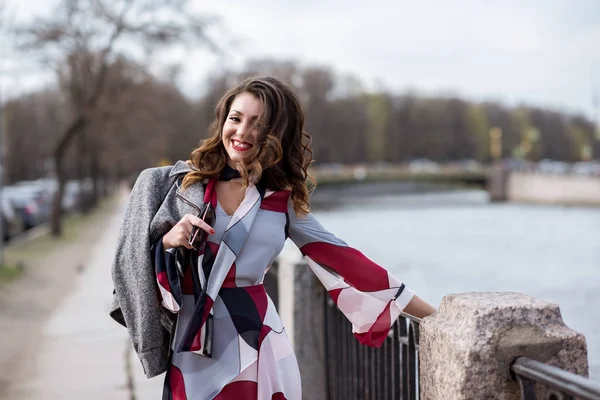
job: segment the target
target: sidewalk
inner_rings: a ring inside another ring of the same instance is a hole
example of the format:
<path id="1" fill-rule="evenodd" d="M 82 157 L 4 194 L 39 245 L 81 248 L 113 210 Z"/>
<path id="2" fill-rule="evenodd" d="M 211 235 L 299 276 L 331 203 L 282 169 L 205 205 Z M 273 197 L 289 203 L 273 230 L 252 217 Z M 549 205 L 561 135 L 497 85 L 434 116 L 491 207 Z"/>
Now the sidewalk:
<path id="1" fill-rule="evenodd" d="M 19 399 L 51 399 L 72 400 L 78 399 L 94 400 L 98 399 L 131 400 L 157 399 L 161 397 L 163 376 L 149 380 L 145 378 L 139 360 L 131 348 L 126 329 L 114 322 L 108 314 L 112 292 L 112 282 L 110 272 L 114 249 L 125 204 L 126 197 L 110 218 L 109 227 L 98 239 L 97 245 L 90 251 L 90 261 L 71 292 L 45 325 L 41 343 L 33 344 L 39 351 L 36 363 L 36 373 L 28 381 L 18 384 L 16 393 Z"/>

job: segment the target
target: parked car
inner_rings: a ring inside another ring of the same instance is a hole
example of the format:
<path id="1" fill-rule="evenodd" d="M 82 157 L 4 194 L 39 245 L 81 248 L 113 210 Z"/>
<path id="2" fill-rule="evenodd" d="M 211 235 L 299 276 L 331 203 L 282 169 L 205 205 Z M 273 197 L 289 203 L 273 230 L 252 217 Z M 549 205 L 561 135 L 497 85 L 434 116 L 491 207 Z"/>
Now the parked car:
<path id="1" fill-rule="evenodd" d="M 10 200 L 7 197 L 3 196 L 0 200 L 0 210 L 2 227 L 3 239 L 5 241 L 12 239 L 22 233 L 24 228 L 23 225 L 23 221 L 20 216 L 14 208 Z"/>
<path id="2" fill-rule="evenodd" d="M 15 210 L 23 221 L 24 229 L 30 229 L 40 224 L 45 221 L 34 192 L 23 190 L 20 188 L 12 186 L 4 188 L 4 195 L 10 202 Z"/>
<path id="3" fill-rule="evenodd" d="M 573 165 L 571 170 L 573 174 L 577 175 L 588 176 L 600 176 L 600 162 L 586 161 L 588 162 L 578 162 Z"/>
<path id="4" fill-rule="evenodd" d="M 52 199 L 54 191 L 42 180 L 30 181 L 19 182 L 16 186 L 12 186 L 11 190 L 23 196 L 29 196 L 35 199 L 38 209 L 39 207 L 40 222 L 47 222 L 50 217 L 52 205 Z"/>
<path id="5" fill-rule="evenodd" d="M 563 175 L 569 172 L 570 166 L 569 164 L 565 162 L 552 160 L 548 159 L 543 159 L 538 164 L 538 171 L 542 173 L 558 175 Z"/>

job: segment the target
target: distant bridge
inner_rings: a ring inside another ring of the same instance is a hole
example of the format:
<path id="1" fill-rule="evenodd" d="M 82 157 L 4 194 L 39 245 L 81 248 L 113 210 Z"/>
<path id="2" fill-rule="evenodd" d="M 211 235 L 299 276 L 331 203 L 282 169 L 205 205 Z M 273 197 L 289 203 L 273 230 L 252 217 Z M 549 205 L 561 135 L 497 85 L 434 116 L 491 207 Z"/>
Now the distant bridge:
<path id="1" fill-rule="evenodd" d="M 570 173 L 557 174 L 530 170 L 526 171 L 511 170 L 499 164 L 494 166 L 471 169 L 462 169 L 450 166 L 441 166 L 433 169 L 423 170 L 414 170 L 405 166 L 361 166 L 315 169 L 311 171 L 317 180 L 317 186 L 328 186 L 361 183 L 386 182 L 408 182 L 431 183 L 481 188 L 489 191 L 491 201 L 502 201 L 541 204 L 548 204 L 578 206 L 600 206 L 600 176 L 594 175 L 582 175 Z"/>
<path id="2" fill-rule="evenodd" d="M 474 170 L 461 170 L 454 168 L 441 168 L 435 171 L 412 171 L 407 167 L 345 167 L 342 169 L 335 170 L 315 168 L 311 173 L 317 180 L 317 184 L 322 186 L 326 185 L 347 184 L 363 182 L 412 182 L 435 183 L 486 188 L 490 174 L 490 169 L 485 168 Z"/>

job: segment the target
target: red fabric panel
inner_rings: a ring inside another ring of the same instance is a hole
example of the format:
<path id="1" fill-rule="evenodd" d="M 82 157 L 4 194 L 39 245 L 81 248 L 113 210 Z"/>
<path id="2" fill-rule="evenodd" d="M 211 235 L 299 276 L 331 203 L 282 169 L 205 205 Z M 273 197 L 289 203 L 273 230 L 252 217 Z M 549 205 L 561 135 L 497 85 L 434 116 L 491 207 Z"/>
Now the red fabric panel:
<path id="1" fill-rule="evenodd" d="M 220 244 L 212 242 L 207 240 L 206 245 L 207 246 L 209 247 L 213 255 L 216 255 L 219 249 L 220 245 Z"/>
<path id="2" fill-rule="evenodd" d="M 391 321 L 390 312 L 391 302 L 386 305 L 386 306 L 382 313 L 377 318 L 375 322 L 371 327 L 367 333 L 354 333 L 354 336 L 358 339 L 361 344 L 373 347 L 381 347 L 385 340 L 389 332 L 391 325 Z"/>
<path id="3" fill-rule="evenodd" d="M 274 394 L 273 395 L 271 399 L 272 400 L 287 400 L 283 393 L 282 392 L 278 392 Z"/>
<path id="4" fill-rule="evenodd" d="M 194 339 L 190 347 L 190 351 L 200 351 L 201 349 L 201 330 L 200 330 L 195 334 Z"/>
<path id="5" fill-rule="evenodd" d="M 224 387 L 214 399 L 215 400 L 257 400 L 258 386 L 257 382 L 251 381 L 236 381 L 228 384 Z"/>
<path id="6" fill-rule="evenodd" d="M 255 285 L 257 286 L 252 286 L 244 288 L 254 303 L 259 314 L 261 321 L 264 321 L 268 305 L 268 300 L 266 292 L 263 285 Z"/>
<path id="7" fill-rule="evenodd" d="M 316 262 L 330 268 L 343 277 L 346 282 L 361 291 L 368 292 L 389 289 L 389 281 L 387 271 L 369 259 L 359 251 L 351 247 L 334 245 L 329 243 L 319 242 L 314 242 L 305 245 L 300 250 Z"/>
<path id="8" fill-rule="evenodd" d="M 225 278 L 222 285 L 223 288 L 233 288 L 237 287 L 235 280 L 236 278 L 236 266 L 235 261 L 229 270 L 226 277 Z"/>
<path id="9" fill-rule="evenodd" d="M 169 373 L 169 387 L 171 391 L 172 399 L 175 400 L 187 400 L 185 389 L 185 385 L 182 373 L 178 368 L 173 365 L 171 365 Z"/>
<path id="10" fill-rule="evenodd" d="M 191 270 L 191 268 L 186 268 L 185 270 L 183 279 L 181 281 L 181 289 L 183 294 L 188 295 L 193 295 L 193 280 Z"/>
<path id="11" fill-rule="evenodd" d="M 268 334 L 268 333 L 272 331 L 271 327 L 270 327 L 267 325 L 263 325 L 263 327 L 261 328 L 258 340 L 258 342 L 259 350 L 262 343 L 262 342 L 264 339 Z"/>
<path id="12" fill-rule="evenodd" d="M 212 299 L 208 296 L 206 296 L 206 301 L 204 307 L 204 314 L 203 318 L 202 325 L 203 326 L 207 319 L 211 309 L 212 308 L 214 303 Z M 200 329 L 196 334 L 193 341 L 191 346 L 190 351 L 198 351 L 202 350 L 201 347 L 201 335 L 202 329 Z"/>
<path id="13" fill-rule="evenodd" d="M 204 310 L 203 323 L 207 320 L 209 314 L 214 304 L 214 303 L 213 299 L 209 296 L 207 294 L 206 299 L 206 301 L 204 306 Z"/>
<path id="14" fill-rule="evenodd" d="M 343 289 L 335 289 L 328 292 L 331 297 L 335 303 L 336 305 L 338 300 L 339 295 Z"/>
<path id="15" fill-rule="evenodd" d="M 157 277 L 158 283 L 166 290 L 170 293 L 172 293 L 168 279 L 166 271 L 164 271 L 159 273 L 158 272 Z"/>
<path id="16" fill-rule="evenodd" d="M 217 177 L 213 177 L 207 183 L 204 195 L 204 203 L 206 203 L 210 202 L 215 210 L 217 206 L 216 185 L 218 180 Z"/>
<path id="17" fill-rule="evenodd" d="M 262 209 L 276 212 L 285 213 L 288 211 L 288 202 L 290 191 L 288 190 L 283 190 L 272 193 L 269 197 L 265 197 L 261 202 L 260 209 Z"/>

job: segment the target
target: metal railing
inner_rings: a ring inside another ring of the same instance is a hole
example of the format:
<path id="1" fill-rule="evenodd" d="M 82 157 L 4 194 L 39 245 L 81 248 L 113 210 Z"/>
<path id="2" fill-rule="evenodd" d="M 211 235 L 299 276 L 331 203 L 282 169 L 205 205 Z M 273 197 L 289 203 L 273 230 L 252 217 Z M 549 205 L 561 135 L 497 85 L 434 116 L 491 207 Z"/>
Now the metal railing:
<path id="1" fill-rule="evenodd" d="M 573 399 L 592 400 L 600 400 L 600 384 L 591 381 L 581 376 L 541 362 L 524 357 L 518 357 L 510 367 L 520 387 L 522 400 L 535 400 L 542 398 L 537 396 L 541 391 L 545 392 L 544 397 L 549 400 L 569 400 Z"/>
<path id="2" fill-rule="evenodd" d="M 361 345 L 353 335 L 351 324 L 339 310 L 329 296 L 325 296 L 324 328 L 326 359 L 327 390 L 329 400 L 418 400 L 418 353 L 419 319 L 403 314 L 393 325 L 382 347 L 376 348 Z"/>

